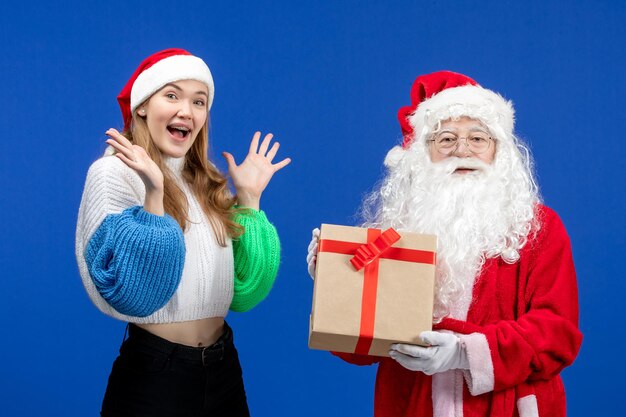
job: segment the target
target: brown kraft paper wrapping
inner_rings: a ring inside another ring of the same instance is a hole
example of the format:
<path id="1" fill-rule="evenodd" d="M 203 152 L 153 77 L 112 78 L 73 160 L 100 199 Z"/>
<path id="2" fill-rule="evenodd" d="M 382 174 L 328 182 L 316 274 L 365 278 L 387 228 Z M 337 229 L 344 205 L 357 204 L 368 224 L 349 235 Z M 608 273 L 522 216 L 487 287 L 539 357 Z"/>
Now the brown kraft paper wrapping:
<path id="1" fill-rule="evenodd" d="M 388 356 L 389 346 L 394 343 L 420 344 L 419 333 L 432 328 L 433 293 L 434 289 L 436 236 L 402 232 L 399 239 L 372 264 L 378 263 L 377 281 L 374 306 L 364 306 L 373 321 L 373 338 L 369 350 L 358 352 L 376 356 Z M 362 327 L 365 268 L 357 271 L 350 261 L 357 247 L 368 242 L 368 229 L 362 228 L 322 224 L 320 236 L 320 251 L 317 256 L 309 339 L 309 348 L 342 352 L 355 353 Z M 340 246 L 348 247 L 350 254 L 337 253 L 324 251 L 325 243 L 333 243 L 338 240 Z M 386 259 L 397 254 L 410 253 L 417 261 Z M 367 345 L 362 338 L 358 350 L 367 349 Z M 370 228 L 370 237 L 372 232 L 381 234 Z M 368 288 L 372 288 L 371 281 Z"/>

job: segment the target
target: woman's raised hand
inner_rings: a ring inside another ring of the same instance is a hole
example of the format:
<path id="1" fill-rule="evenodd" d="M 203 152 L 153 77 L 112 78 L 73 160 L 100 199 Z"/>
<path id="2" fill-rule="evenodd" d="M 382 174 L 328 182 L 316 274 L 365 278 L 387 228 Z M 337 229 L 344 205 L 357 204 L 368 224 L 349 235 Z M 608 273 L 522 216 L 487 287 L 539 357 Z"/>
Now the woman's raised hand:
<path id="1" fill-rule="evenodd" d="M 163 204 L 164 182 L 164 178 L 160 169 L 147 153 L 143 147 L 133 144 L 116 129 L 110 128 L 105 132 L 110 138 L 105 142 L 116 150 L 116 156 L 129 167 L 136 171 L 144 183 L 146 190 L 146 196 L 144 206 L 145 210 L 154 214 L 160 215 L 164 214 Z"/>
<path id="2" fill-rule="evenodd" d="M 273 134 L 267 134 L 259 146 L 260 132 L 256 132 L 253 137 L 250 145 L 249 152 L 244 161 L 238 166 L 230 153 L 226 152 L 222 154 L 226 160 L 228 165 L 228 170 L 236 190 L 239 205 L 259 210 L 260 199 L 261 195 L 271 179 L 274 173 L 286 166 L 291 162 L 291 158 L 286 158 L 275 164 L 271 164 L 278 151 L 280 144 L 275 141 L 270 149 L 270 144 Z"/>

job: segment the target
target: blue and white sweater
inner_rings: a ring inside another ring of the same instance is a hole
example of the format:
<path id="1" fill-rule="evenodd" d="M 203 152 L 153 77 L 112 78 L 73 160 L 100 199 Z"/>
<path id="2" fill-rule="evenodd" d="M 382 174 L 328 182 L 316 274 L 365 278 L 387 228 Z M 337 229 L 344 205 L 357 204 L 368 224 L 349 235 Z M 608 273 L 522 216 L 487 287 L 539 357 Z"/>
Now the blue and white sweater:
<path id="1" fill-rule="evenodd" d="M 219 245 L 209 222 L 192 192 L 180 176 L 184 159 L 169 159 L 167 163 L 189 202 L 189 226 L 184 233 L 174 219 L 167 215 L 158 216 L 142 210 L 146 189 L 138 174 L 114 156 L 106 156 L 93 163 L 89 170 L 78 215 L 76 238 L 76 255 L 82 281 L 90 298 L 102 312 L 120 320 L 138 323 L 164 323 L 188 321 L 211 317 L 225 317 L 233 299 L 234 266 L 232 242 L 228 238 L 226 248 Z"/>

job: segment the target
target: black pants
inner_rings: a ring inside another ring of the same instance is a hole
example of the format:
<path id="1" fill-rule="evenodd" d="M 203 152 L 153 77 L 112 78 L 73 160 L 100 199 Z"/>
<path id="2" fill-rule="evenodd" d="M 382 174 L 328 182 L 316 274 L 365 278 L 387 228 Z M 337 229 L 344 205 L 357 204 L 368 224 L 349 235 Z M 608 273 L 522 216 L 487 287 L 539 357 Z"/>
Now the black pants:
<path id="1" fill-rule="evenodd" d="M 106 417 L 113 416 L 152 417 L 165 416 L 188 417 L 211 416 L 248 417 L 249 414 L 238 355 L 234 346 L 232 331 L 225 322 L 224 333 L 214 345 L 206 348 L 194 348 L 170 342 L 146 331 L 132 324 L 128 326 L 129 336 L 120 347 L 120 354 L 114 362 L 102 406 L 101 416 Z"/>

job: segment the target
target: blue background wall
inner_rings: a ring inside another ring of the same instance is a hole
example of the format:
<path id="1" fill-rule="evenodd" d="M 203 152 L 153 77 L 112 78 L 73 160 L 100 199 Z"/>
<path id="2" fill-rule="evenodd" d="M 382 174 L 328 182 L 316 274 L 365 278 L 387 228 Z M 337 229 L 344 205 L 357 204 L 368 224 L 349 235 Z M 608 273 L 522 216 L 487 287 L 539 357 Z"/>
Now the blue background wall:
<path id="1" fill-rule="evenodd" d="M 381 176 L 383 156 L 401 139 L 395 111 L 408 103 L 411 84 L 416 75 L 444 68 L 465 73 L 516 102 L 518 131 L 532 146 L 545 202 L 559 212 L 571 236 L 578 273 L 584 343 L 577 361 L 563 373 L 571 416 L 620 414 L 624 370 L 625 321 L 621 309 L 626 286 L 621 261 L 625 253 L 624 188 L 626 27 L 626 7 L 622 1 L 489 1 L 379 1 L 305 2 L 227 1 L 133 2 L 112 0 L 105 2 L 4 2 L 0 9 L 0 32 L 2 40 L 0 174 L 1 343 L 0 414 L 8 416 L 86 416 L 98 413 L 109 370 L 124 333 L 124 324 L 101 315 L 90 303 L 80 282 L 74 258 L 74 228 L 86 170 L 104 149 L 105 129 L 122 125 L 115 97 L 142 58 L 165 47 L 182 47 L 206 59 L 217 83 L 210 138 L 218 165 L 224 167 L 220 152 L 227 149 L 241 160 L 254 130 L 273 131 L 293 163 L 275 177 L 261 203 L 278 228 L 285 251 L 279 277 L 269 298 L 252 312 L 227 316 L 235 329 L 253 416 L 371 415 L 375 369 L 350 366 L 324 352 L 307 350 L 307 329 L 312 287 L 304 262 L 311 229 L 322 222 L 352 224 L 362 197 Z"/>

